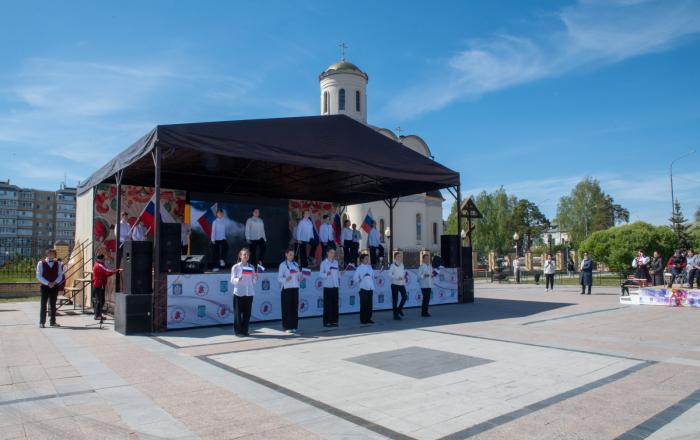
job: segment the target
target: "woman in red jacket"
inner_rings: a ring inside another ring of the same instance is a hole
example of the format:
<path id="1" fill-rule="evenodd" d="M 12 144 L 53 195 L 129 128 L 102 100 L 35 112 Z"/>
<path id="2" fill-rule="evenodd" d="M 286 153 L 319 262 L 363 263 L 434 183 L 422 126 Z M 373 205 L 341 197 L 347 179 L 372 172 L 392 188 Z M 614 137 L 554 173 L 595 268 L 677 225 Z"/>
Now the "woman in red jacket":
<path id="1" fill-rule="evenodd" d="M 117 270 L 109 269 L 104 265 L 104 256 L 101 254 L 96 257 L 97 258 L 93 267 L 92 278 L 93 284 L 92 293 L 94 313 L 94 320 L 101 320 L 105 318 L 102 315 L 102 310 L 105 300 L 105 289 L 108 277 L 122 271 L 122 269 Z"/>

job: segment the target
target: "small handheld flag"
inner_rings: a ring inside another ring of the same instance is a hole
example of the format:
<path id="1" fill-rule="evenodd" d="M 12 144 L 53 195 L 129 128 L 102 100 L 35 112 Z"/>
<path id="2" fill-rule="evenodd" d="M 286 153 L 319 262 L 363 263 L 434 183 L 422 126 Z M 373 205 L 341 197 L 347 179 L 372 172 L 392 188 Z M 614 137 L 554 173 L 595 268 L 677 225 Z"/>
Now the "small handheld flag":
<path id="1" fill-rule="evenodd" d="M 249 267 L 243 267 L 242 270 L 242 275 L 247 275 L 252 276 L 254 273 L 253 269 Z"/>
<path id="2" fill-rule="evenodd" d="M 308 277 L 312 276 L 311 275 L 311 270 L 308 268 L 302 268 L 302 272 L 303 276 Z"/>
<path id="3" fill-rule="evenodd" d="M 350 263 L 348 263 L 345 269 L 346 270 L 355 270 L 356 268 L 354 264 Z"/>
<path id="4" fill-rule="evenodd" d="M 441 271 L 437 268 L 433 268 L 432 275 L 432 277 L 436 277 L 439 276 L 440 272 Z"/>
<path id="5" fill-rule="evenodd" d="M 261 273 L 266 271 L 265 267 L 262 264 L 258 263 L 260 264 L 257 264 L 257 271 Z"/>

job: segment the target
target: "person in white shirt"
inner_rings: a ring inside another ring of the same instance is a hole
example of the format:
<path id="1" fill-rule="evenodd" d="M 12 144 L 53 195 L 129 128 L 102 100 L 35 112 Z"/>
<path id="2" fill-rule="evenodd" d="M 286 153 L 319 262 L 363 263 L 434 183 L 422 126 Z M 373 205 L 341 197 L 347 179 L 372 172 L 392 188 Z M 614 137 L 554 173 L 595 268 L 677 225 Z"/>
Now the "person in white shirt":
<path id="1" fill-rule="evenodd" d="M 331 220 L 330 216 L 326 214 L 327 215 L 323 215 L 323 222 L 319 229 L 319 241 L 322 246 L 322 258 L 325 258 L 329 249 L 336 249 L 336 247 L 333 228 L 331 224 Z"/>
<path id="2" fill-rule="evenodd" d="M 239 251 L 238 257 L 238 261 L 231 269 L 231 276 L 230 280 L 233 287 L 234 327 L 235 335 L 248 336 L 249 332 L 249 323 L 251 314 L 253 299 L 255 295 L 254 286 L 257 281 L 257 276 L 254 267 L 249 264 L 250 254 L 248 248 L 244 248 Z"/>
<path id="3" fill-rule="evenodd" d="M 352 250 L 352 263 L 357 266 L 358 262 L 360 243 L 362 238 L 361 231 L 357 229 L 357 225 L 352 223 L 352 239 L 353 243 Z"/>
<path id="4" fill-rule="evenodd" d="M 516 279 L 516 283 L 520 283 L 520 260 L 518 256 L 516 255 L 513 261 L 513 267 L 514 275 Z"/>
<path id="5" fill-rule="evenodd" d="M 36 269 L 36 278 L 40 284 L 41 297 L 40 310 L 40 327 L 45 327 L 48 302 L 49 319 L 49 323 L 51 327 L 56 327 L 60 325 L 56 322 L 56 305 L 59 287 L 64 278 L 63 267 L 56 259 L 58 253 L 53 248 L 46 251 L 46 257 L 38 262 Z"/>
<path id="6" fill-rule="evenodd" d="M 428 252 L 424 252 L 421 256 L 421 264 L 418 270 L 419 285 L 420 285 L 422 297 L 421 316 L 426 317 L 430 317 L 428 310 L 429 304 L 431 297 L 433 280 L 433 269 L 430 260 L 430 255 Z"/>
<path id="7" fill-rule="evenodd" d="M 351 224 L 350 220 L 344 220 L 344 226 L 341 232 L 341 240 L 343 247 L 343 263 L 346 268 L 349 263 L 351 263 L 355 266 L 356 262 L 352 257 L 353 253 L 353 231 L 350 226 Z"/>
<path id="8" fill-rule="evenodd" d="M 212 270 L 217 271 L 226 266 L 226 261 L 228 250 L 228 244 L 226 234 L 226 222 L 224 218 L 224 211 L 221 209 L 217 209 L 216 218 L 212 224 L 210 240 L 213 248 L 213 263 L 215 266 Z"/>
<path id="9" fill-rule="evenodd" d="M 368 238 L 367 243 L 369 251 L 370 258 L 371 264 L 374 268 L 378 263 L 378 251 L 380 244 L 380 237 L 379 232 L 376 227 L 376 221 L 371 221 L 371 228 L 368 234 Z"/>
<path id="10" fill-rule="evenodd" d="M 637 256 L 632 262 L 632 266 L 635 270 L 635 278 L 640 279 L 651 281 L 651 278 L 649 272 L 649 265 L 650 259 L 645 255 L 643 250 L 639 250 Z"/>
<path id="11" fill-rule="evenodd" d="M 548 254 L 547 258 L 544 263 L 543 270 L 545 277 L 546 283 L 546 287 L 545 291 L 553 290 L 554 286 L 554 279 L 556 271 L 556 263 L 551 254 Z"/>
<path id="12" fill-rule="evenodd" d="M 314 237 L 314 229 L 312 221 L 310 218 L 310 211 L 305 210 L 302 219 L 297 226 L 297 235 L 296 239 L 299 244 L 300 264 L 302 268 L 308 267 L 309 250 L 310 244 Z"/>
<path id="13" fill-rule="evenodd" d="M 335 249 L 328 249 L 327 258 L 323 260 L 320 266 L 320 271 L 323 282 L 323 323 L 324 327 L 338 327 L 339 305 L 339 278 L 340 278 L 338 261 L 335 259 L 336 253 Z"/>
<path id="14" fill-rule="evenodd" d="M 372 318 L 373 302 L 374 278 L 374 274 L 370 261 L 369 253 L 363 252 L 360 256 L 360 264 L 354 274 L 354 281 L 359 286 L 360 308 L 360 322 L 363 324 L 373 324 Z"/>
<path id="15" fill-rule="evenodd" d="M 299 286 L 303 275 L 298 265 L 294 260 L 295 254 L 293 249 L 287 249 L 285 252 L 285 261 L 279 264 L 278 275 L 278 281 L 281 287 L 281 302 L 282 324 L 283 330 L 288 333 L 294 333 L 297 331 L 298 321 Z"/>
<path id="16" fill-rule="evenodd" d="M 390 266 L 389 273 L 391 284 L 393 319 L 396 320 L 401 320 L 404 315 L 403 308 L 408 297 L 406 290 L 406 278 L 407 274 L 403 264 L 403 254 L 399 251 L 395 251 L 393 255 L 393 262 Z M 400 302 L 398 301 L 399 293 L 401 294 L 401 298 Z"/>
<path id="17" fill-rule="evenodd" d="M 260 212 L 259 208 L 254 208 L 252 211 L 252 216 L 247 219 L 245 226 L 245 234 L 246 240 L 250 247 L 252 264 L 255 264 L 264 262 L 266 247 L 266 239 L 264 222 L 260 217 Z"/>
<path id="18" fill-rule="evenodd" d="M 188 243 L 189 245 L 189 240 L 190 226 L 185 221 L 184 217 L 180 218 L 181 230 L 181 251 L 182 255 L 187 255 L 189 250 Z"/>
<path id="19" fill-rule="evenodd" d="M 138 220 L 137 224 L 133 228 L 131 235 L 133 241 L 146 241 L 148 234 L 148 229 L 142 220 Z"/>
<path id="20" fill-rule="evenodd" d="M 131 227 L 128 221 L 129 216 L 127 212 L 122 212 L 119 224 L 119 244 L 122 245 L 129 237 Z M 115 237 L 117 234 L 117 228 L 115 224 Z"/>

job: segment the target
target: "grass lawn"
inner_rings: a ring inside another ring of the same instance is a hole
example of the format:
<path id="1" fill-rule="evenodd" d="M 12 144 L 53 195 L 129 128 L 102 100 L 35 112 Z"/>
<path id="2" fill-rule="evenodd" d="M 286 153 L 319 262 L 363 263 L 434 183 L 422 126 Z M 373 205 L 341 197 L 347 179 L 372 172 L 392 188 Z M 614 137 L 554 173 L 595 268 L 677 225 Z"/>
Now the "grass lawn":
<path id="1" fill-rule="evenodd" d="M 0 298 L 0 303 L 15 302 L 40 301 L 40 296 L 27 296 L 29 297 L 8 298 Z"/>
<path id="2" fill-rule="evenodd" d="M 620 277 L 616 275 L 605 275 L 601 276 L 593 276 L 593 286 L 612 286 L 619 287 L 622 281 Z M 579 285 L 579 279 L 578 275 L 571 278 L 565 275 L 560 278 L 555 276 L 555 285 L 564 285 L 566 286 Z M 521 284 L 535 284 L 533 276 L 528 275 L 527 277 L 523 276 L 521 278 Z M 501 282 L 504 284 L 515 284 L 515 279 L 511 274 L 506 281 Z M 475 279 L 475 280 L 487 283 L 491 281 L 480 277 Z M 545 285 L 545 277 L 541 275 L 539 285 Z"/>

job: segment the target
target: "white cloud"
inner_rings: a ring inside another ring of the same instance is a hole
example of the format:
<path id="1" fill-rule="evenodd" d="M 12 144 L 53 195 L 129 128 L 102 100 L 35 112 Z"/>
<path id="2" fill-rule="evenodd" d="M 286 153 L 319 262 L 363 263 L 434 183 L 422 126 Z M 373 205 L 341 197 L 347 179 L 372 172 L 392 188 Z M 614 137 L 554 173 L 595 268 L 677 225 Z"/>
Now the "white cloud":
<path id="1" fill-rule="evenodd" d="M 399 118 L 411 118 L 425 112 L 437 110 L 459 99 L 472 99 L 487 93 L 545 78 L 558 76 L 579 69 L 599 67 L 651 52 L 665 50 L 685 38 L 700 32 L 700 2 L 689 0 L 619 0 L 615 1 L 587 0 L 561 10 L 557 15 L 556 30 L 529 37 L 506 34 L 496 35 L 490 38 L 470 41 L 467 49 L 446 60 L 443 72 L 437 71 L 432 75 L 437 80 L 412 87 L 400 94 L 387 106 L 386 113 Z"/>

